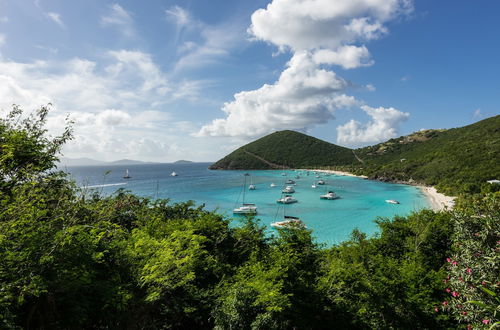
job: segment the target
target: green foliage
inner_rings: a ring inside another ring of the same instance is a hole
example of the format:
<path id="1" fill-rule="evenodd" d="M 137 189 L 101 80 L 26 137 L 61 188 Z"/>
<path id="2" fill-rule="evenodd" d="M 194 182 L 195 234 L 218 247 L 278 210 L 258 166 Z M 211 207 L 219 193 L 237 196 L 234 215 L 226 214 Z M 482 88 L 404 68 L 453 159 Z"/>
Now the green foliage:
<path id="1" fill-rule="evenodd" d="M 488 327 L 500 324 L 500 193 L 495 193 L 482 196 L 473 196 L 461 201 L 453 212 L 455 223 L 455 232 L 453 238 L 454 253 L 447 259 L 448 263 L 447 291 L 450 295 L 443 304 L 446 309 L 450 309 L 455 318 L 476 328 Z"/>
<path id="2" fill-rule="evenodd" d="M 55 163 L 58 154 L 61 148 L 72 136 L 72 130 L 69 124 L 61 135 L 52 139 L 46 137 L 47 130 L 44 128 L 50 108 L 50 104 L 42 107 L 27 117 L 23 117 L 23 112 L 18 106 L 14 105 L 12 110 L 5 117 L 0 119 L 0 192 L 8 194 L 13 187 L 17 184 L 22 183 L 55 167 Z"/>
<path id="3" fill-rule="evenodd" d="M 278 167 L 283 166 L 295 168 L 307 168 L 317 166 L 327 166 L 332 164 L 341 165 L 347 165 L 357 161 L 350 149 L 332 144 L 298 132 L 286 130 L 275 132 L 246 145 L 238 149 L 212 165 L 210 169 L 269 169 L 273 167 L 254 156 L 257 156 L 262 158 Z"/>
<path id="4" fill-rule="evenodd" d="M 489 118 L 468 126 L 446 130 L 430 130 L 391 140 L 377 145 L 356 150 L 356 154 L 365 161 L 361 169 L 355 167 L 351 170 L 373 178 L 392 181 L 397 180 L 408 181 L 412 180 L 429 185 L 436 185 L 439 190 L 452 195 L 462 193 L 479 193 L 500 189 L 499 185 L 491 185 L 485 181 L 492 179 L 496 179 L 500 177 L 500 125 L 500 116 Z"/>
<path id="5" fill-rule="evenodd" d="M 16 107 L 9 118 L 1 121 L 0 184 L 0 328 L 74 329 L 228 329 L 409 328 L 453 328 L 458 325 L 446 314 L 433 311 L 449 297 L 446 288 L 453 288 L 469 309 L 475 322 L 488 316 L 488 322 L 497 322 L 498 293 L 498 194 L 483 200 L 459 200 L 456 212 L 437 213 L 426 210 L 404 217 L 376 220 L 381 234 L 370 238 L 358 230 L 354 230 L 350 240 L 328 249 L 315 244 L 310 231 L 304 228 L 279 229 L 276 236 L 269 236 L 256 218 L 247 218 L 238 226 L 230 226 L 230 219 L 194 206 L 192 202 L 172 204 L 167 200 L 153 200 L 142 198 L 121 190 L 110 196 L 102 196 L 95 192 L 77 189 L 62 173 L 49 172 L 63 142 L 70 138 L 70 128 L 61 137 L 50 139 L 44 135 L 45 110 L 18 126 L 21 111 Z M 446 284 L 446 257 L 451 255 L 452 236 L 455 244 L 454 258 L 459 264 L 447 270 L 452 273 Z M 467 286 L 458 278 L 465 270 Z M 459 306 L 450 302 L 456 313 Z M 475 270 L 469 275 L 466 266 Z"/>

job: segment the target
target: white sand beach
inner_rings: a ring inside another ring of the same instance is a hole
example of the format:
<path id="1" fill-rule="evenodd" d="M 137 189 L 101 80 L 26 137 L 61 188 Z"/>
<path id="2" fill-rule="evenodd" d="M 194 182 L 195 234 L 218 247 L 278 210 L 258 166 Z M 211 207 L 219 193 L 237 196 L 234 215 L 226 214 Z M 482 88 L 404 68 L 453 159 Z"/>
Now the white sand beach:
<path id="1" fill-rule="evenodd" d="M 311 171 L 325 173 L 338 175 L 342 176 L 346 176 L 362 178 L 367 178 L 367 176 L 354 175 L 354 174 L 348 172 L 332 170 L 328 170 L 310 169 L 303 169 L 301 170 L 307 171 Z"/>
<path id="2" fill-rule="evenodd" d="M 429 201 L 433 210 L 436 211 L 449 210 L 453 209 L 454 204 L 454 200 L 456 197 L 447 196 L 441 193 L 437 192 L 436 188 L 432 187 L 422 186 L 418 186 L 422 191 Z"/>

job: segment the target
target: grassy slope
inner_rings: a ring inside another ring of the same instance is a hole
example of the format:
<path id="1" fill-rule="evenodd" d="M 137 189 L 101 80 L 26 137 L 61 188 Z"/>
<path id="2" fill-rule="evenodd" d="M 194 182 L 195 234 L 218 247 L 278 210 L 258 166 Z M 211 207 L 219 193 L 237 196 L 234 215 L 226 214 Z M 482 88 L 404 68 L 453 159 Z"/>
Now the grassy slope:
<path id="1" fill-rule="evenodd" d="M 348 165 L 356 162 L 351 149 L 335 145 L 301 133 L 286 130 L 273 133 L 246 145 L 238 149 L 212 165 L 210 168 L 215 169 L 269 169 L 269 165 L 244 152 L 245 150 L 261 157 L 270 162 L 277 164 L 295 168 L 319 166 L 327 166 L 331 164 L 342 165 Z"/>
<path id="2" fill-rule="evenodd" d="M 451 193 L 470 190 L 472 192 L 488 179 L 500 178 L 500 115 L 463 127 L 440 131 L 431 130 L 392 140 L 377 145 L 356 150 L 356 154 L 363 159 L 366 163 L 362 170 L 357 171 L 379 179 L 398 180 L 412 180 L 431 185 L 436 185 L 446 192 Z"/>

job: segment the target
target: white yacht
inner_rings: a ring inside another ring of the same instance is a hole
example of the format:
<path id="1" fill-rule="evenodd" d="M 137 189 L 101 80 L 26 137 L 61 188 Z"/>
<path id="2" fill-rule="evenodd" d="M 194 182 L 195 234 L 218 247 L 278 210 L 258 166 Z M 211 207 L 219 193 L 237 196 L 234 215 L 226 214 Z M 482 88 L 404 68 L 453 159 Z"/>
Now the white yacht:
<path id="1" fill-rule="evenodd" d="M 388 199 L 390 200 L 384 200 L 388 203 L 393 204 L 400 204 L 400 202 L 396 200 L 392 199 Z"/>
<path id="2" fill-rule="evenodd" d="M 170 175 L 173 177 L 178 176 L 178 175 L 174 170 Z"/>
<path id="3" fill-rule="evenodd" d="M 325 181 L 321 180 L 318 180 L 317 185 L 325 185 Z"/>
<path id="4" fill-rule="evenodd" d="M 289 216 L 284 216 L 284 221 L 279 221 L 271 223 L 271 226 L 275 228 L 305 228 L 305 226 L 303 222 L 297 217 Z"/>
<path id="5" fill-rule="evenodd" d="M 337 195 L 332 191 L 328 191 L 328 193 L 323 195 L 320 195 L 320 199 L 332 200 L 340 198 L 338 195 Z"/>
<path id="6" fill-rule="evenodd" d="M 285 182 L 287 184 L 293 184 L 297 183 L 293 180 L 290 179 Z"/>
<path id="7" fill-rule="evenodd" d="M 243 203 L 242 206 L 238 207 L 233 210 L 233 214 L 257 214 L 257 208 L 255 204 L 251 203 Z"/>
<path id="8" fill-rule="evenodd" d="M 249 186 L 249 190 L 255 190 L 256 189 L 255 185 L 251 184 Z"/>
<path id="9" fill-rule="evenodd" d="M 277 185 L 275 183 L 271 183 L 270 186 L 270 187 L 274 187 Z"/>
<path id="10" fill-rule="evenodd" d="M 126 171 L 126 172 L 124 176 L 123 177 L 124 179 L 128 179 L 132 177 L 129 175 L 129 172 L 127 168 Z"/>
<path id="11" fill-rule="evenodd" d="M 313 183 L 311 186 L 311 188 L 315 189 L 316 187 L 317 189 L 317 185 Z"/>
<path id="12" fill-rule="evenodd" d="M 291 185 L 287 186 L 281 191 L 284 193 L 295 193 L 295 188 L 294 190 L 293 186 L 289 186 Z"/>
<path id="13" fill-rule="evenodd" d="M 285 196 L 277 200 L 278 203 L 287 204 L 295 203 L 299 201 L 298 200 L 294 198 L 290 195 L 285 195 Z"/>

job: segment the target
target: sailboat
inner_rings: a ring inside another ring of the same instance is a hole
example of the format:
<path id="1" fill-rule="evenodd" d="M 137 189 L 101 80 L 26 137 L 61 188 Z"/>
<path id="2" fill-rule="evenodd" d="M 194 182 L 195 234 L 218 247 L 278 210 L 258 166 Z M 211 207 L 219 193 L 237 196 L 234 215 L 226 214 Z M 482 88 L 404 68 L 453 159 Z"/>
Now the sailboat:
<path id="1" fill-rule="evenodd" d="M 257 208 L 255 204 L 251 203 L 245 203 L 246 182 L 246 178 L 250 175 L 247 173 L 243 175 L 245 176 L 243 187 L 243 192 L 242 205 L 233 209 L 233 214 L 251 214 L 249 215 L 257 214 Z"/>
<path id="2" fill-rule="evenodd" d="M 169 175 L 174 176 L 178 176 L 178 174 L 174 171 Z"/>
<path id="3" fill-rule="evenodd" d="M 278 228 L 286 229 L 299 228 L 304 228 L 306 227 L 304 223 L 297 217 L 293 216 L 287 216 L 285 213 L 285 205 L 283 205 L 283 217 L 284 217 L 283 221 L 276 221 L 271 223 L 271 227 Z M 277 201 L 278 203 L 287 204 L 297 202 L 296 198 L 295 200 L 291 195 L 287 195 L 283 190 L 281 198 Z"/>
<path id="4" fill-rule="evenodd" d="M 130 179 L 131 177 L 129 174 L 129 172 L 127 168 L 125 174 L 123 177 L 125 179 Z"/>
<path id="5" fill-rule="evenodd" d="M 252 178 L 250 178 L 250 181 L 249 190 L 255 190 L 256 188 L 256 187 L 252 182 Z"/>

